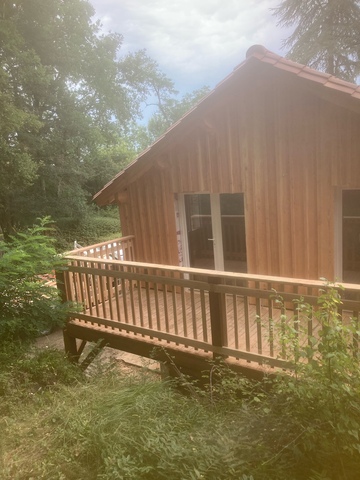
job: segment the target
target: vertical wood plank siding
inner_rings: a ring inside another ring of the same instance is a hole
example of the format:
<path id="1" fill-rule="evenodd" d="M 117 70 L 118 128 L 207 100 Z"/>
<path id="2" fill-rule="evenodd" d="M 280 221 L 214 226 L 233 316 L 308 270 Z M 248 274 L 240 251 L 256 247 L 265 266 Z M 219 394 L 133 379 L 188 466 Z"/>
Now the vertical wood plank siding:
<path id="1" fill-rule="evenodd" d="M 193 127 L 182 137 L 168 143 L 162 154 L 161 167 L 154 161 L 153 169 L 128 186 L 128 203 L 120 206 L 124 235 L 135 234 L 138 261 L 152 262 L 178 265 L 176 230 L 174 214 L 174 193 L 244 193 L 248 272 L 300 278 L 317 279 L 322 276 L 334 281 L 334 201 L 335 187 L 360 189 L 360 115 L 324 100 L 310 91 L 299 87 L 277 72 L 267 73 L 266 77 L 243 78 L 240 86 L 234 83 L 222 91 L 206 112 L 193 118 Z"/>

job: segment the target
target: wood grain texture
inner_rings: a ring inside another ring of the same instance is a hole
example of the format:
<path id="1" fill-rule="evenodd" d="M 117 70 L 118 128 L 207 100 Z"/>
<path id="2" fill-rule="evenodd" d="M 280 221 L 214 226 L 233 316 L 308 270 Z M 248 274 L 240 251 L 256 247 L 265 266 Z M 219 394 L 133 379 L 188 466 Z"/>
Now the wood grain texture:
<path id="1" fill-rule="evenodd" d="M 79 303 L 83 308 L 72 311 L 67 325 L 79 325 L 99 331 L 99 340 L 103 331 L 132 338 L 150 340 L 159 346 L 175 345 L 185 349 L 192 348 L 206 352 L 273 366 L 278 366 L 291 358 L 291 344 L 282 341 L 282 327 L 296 328 L 301 348 L 309 343 L 309 337 L 317 336 L 319 321 L 315 314 L 318 307 L 319 288 L 327 288 L 320 282 L 303 281 L 272 277 L 229 274 L 198 269 L 173 268 L 164 266 L 77 256 L 71 256 L 67 270 L 63 274 L 64 283 L 63 300 Z M 343 323 L 348 323 L 351 317 L 359 319 L 360 305 L 360 286 L 348 286 L 343 293 L 344 297 L 340 312 Z M 308 303 L 311 307 L 302 311 L 297 310 L 298 301 Z M 69 344 L 68 351 L 74 356 L 73 344 Z M 358 342 L 356 333 L 351 340 Z"/>
<path id="2" fill-rule="evenodd" d="M 334 197 L 336 188 L 360 189 L 360 117 L 357 112 L 346 109 L 318 96 L 309 89 L 301 87 L 301 82 L 294 82 L 281 72 L 264 69 L 263 76 L 247 74 L 238 83 L 234 81 L 218 94 L 201 117 L 190 118 L 186 129 L 162 150 L 161 160 L 135 181 L 127 186 L 127 203 L 120 206 L 123 235 L 135 235 L 138 260 L 175 265 L 178 261 L 174 206 L 174 193 L 243 193 L 245 200 L 245 215 L 247 242 L 247 272 L 300 278 L 317 279 L 321 276 L 334 281 L 334 217 L 335 213 Z"/>

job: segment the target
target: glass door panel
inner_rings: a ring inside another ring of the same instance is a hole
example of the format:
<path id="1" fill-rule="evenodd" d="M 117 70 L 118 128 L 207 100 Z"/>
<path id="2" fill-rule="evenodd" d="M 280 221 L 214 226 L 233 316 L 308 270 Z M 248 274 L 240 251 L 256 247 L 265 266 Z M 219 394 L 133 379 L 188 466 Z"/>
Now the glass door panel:
<path id="1" fill-rule="evenodd" d="M 247 272 L 245 224 L 244 207 L 244 195 L 239 193 L 240 194 L 220 194 L 221 226 L 222 232 L 224 263 L 224 270 L 234 272 Z"/>
<path id="2" fill-rule="evenodd" d="M 245 220 L 244 215 L 244 194 L 184 194 L 184 209 L 185 213 L 188 250 L 188 264 L 193 268 L 215 269 L 220 271 L 247 272 L 246 253 Z"/>
<path id="3" fill-rule="evenodd" d="M 343 232 L 342 236 L 343 256 L 343 281 L 347 283 L 360 283 L 360 190 L 344 190 L 342 200 L 343 209 L 342 213 L 343 217 Z"/>
<path id="4" fill-rule="evenodd" d="M 190 266 L 196 268 L 214 269 L 215 265 L 214 252 L 212 238 L 213 238 L 212 227 L 211 209 L 210 194 L 187 194 L 185 197 L 185 207 Z"/>

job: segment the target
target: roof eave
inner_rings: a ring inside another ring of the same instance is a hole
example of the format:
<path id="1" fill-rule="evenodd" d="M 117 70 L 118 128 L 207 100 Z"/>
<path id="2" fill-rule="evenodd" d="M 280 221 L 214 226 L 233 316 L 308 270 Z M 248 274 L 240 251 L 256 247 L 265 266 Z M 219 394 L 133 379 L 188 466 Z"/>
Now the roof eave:
<path id="1" fill-rule="evenodd" d="M 360 113 L 360 86 L 346 82 L 323 72 L 319 72 L 303 65 L 288 60 L 268 50 L 260 45 L 254 45 L 248 49 L 246 59 L 241 63 L 210 92 L 205 96 L 190 110 L 175 123 L 168 128 L 164 134 L 160 137 L 123 170 L 94 195 L 93 200 L 101 206 L 117 202 L 117 192 L 150 169 L 154 165 L 150 158 L 155 158 L 176 132 L 192 119 L 198 112 L 203 110 L 218 92 L 223 91 L 232 80 L 236 79 L 252 66 L 261 63 L 298 78 L 303 85 L 307 85 L 315 92 L 322 95 L 326 99 L 344 107 Z"/>

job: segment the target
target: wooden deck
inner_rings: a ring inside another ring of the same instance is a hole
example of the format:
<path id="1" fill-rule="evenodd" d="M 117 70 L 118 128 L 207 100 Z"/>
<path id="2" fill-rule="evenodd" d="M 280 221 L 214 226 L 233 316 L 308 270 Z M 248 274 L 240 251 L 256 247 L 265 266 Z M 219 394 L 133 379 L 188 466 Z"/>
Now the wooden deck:
<path id="1" fill-rule="evenodd" d="M 145 337 L 154 341 L 159 345 L 165 346 L 171 343 L 196 350 L 212 351 L 213 340 L 212 335 L 210 308 L 210 296 L 208 292 L 186 289 L 182 292 L 159 290 L 155 288 L 138 287 L 137 285 L 128 286 L 125 292 L 119 292 L 119 298 L 116 297 L 88 308 L 71 322 L 86 325 L 88 329 L 102 327 L 109 331 Z M 274 365 L 276 358 L 281 358 L 282 349 L 280 340 L 283 310 L 278 307 L 263 306 L 254 299 L 229 295 L 225 295 L 227 324 L 223 337 L 223 347 L 228 347 L 236 358 L 243 358 L 263 363 L 270 360 L 265 357 L 271 357 L 270 363 Z M 293 311 L 287 311 L 287 326 L 293 326 L 295 319 Z M 304 317 L 297 328 L 304 331 L 308 329 L 308 321 Z M 316 328 L 314 324 L 311 330 L 315 333 Z M 303 333 L 303 342 L 307 341 Z"/>
<path id="2" fill-rule="evenodd" d="M 77 357 L 80 351 L 74 342 L 76 338 L 95 341 L 102 339 L 113 347 L 149 356 L 153 347 L 162 347 L 172 352 L 186 352 L 189 358 L 220 356 L 251 367 L 289 368 L 295 352 L 305 348 L 312 337 L 316 337 L 319 326 L 315 315 L 319 291 L 326 288 L 322 282 L 230 273 L 132 262 L 126 259 L 126 252 L 134 252 L 125 239 L 117 245 L 112 242 L 110 254 L 112 258 L 93 258 L 87 249 L 86 257 L 69 255 L 69 270 L 63 273 L 63 298 L 82 305 L 81 312 L 74 310 L 66 328 L 67 350 Z M 359 318 L 360 306 L 360 287 L 352 285 L 347 290 L 340 313 L 344 322 L 348 322 L 350 318 Z M 307 302 L 311 308 L 305 311 L 298 306 Z M 113 260 L 125 256 L 123 261 Z M 291 340 L 284 343 L 284 336 Z"/>

